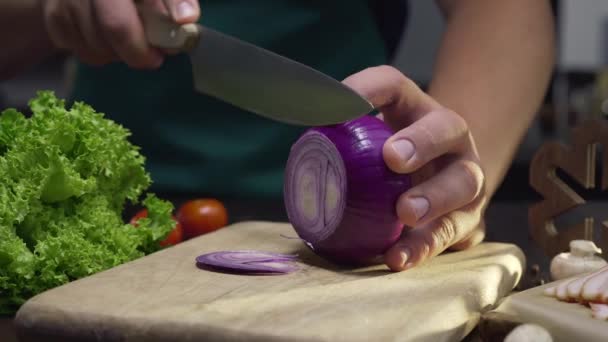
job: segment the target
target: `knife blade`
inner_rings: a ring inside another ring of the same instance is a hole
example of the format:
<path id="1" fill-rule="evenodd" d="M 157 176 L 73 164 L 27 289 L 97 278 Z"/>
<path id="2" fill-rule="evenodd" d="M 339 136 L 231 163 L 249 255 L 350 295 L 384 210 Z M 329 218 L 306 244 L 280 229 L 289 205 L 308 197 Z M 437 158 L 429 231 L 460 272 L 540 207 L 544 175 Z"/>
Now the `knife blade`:
<path id="1" fill-rule="evenodd" d="M 169 18 L 142 6 L 138 5 L 147 40 L 155 47 L 177 52 L 184 52 L 189 54 L 193 71 L 193 83 L 196 91 L 216 98 L 245 110 L 277 121 L 295 125 L 314 126 L 342 123 L 374 111 L 372 104 L 349 87 L 329 76 L 313 68 L 270 51 L 199 24 L 177 25 Z"/>

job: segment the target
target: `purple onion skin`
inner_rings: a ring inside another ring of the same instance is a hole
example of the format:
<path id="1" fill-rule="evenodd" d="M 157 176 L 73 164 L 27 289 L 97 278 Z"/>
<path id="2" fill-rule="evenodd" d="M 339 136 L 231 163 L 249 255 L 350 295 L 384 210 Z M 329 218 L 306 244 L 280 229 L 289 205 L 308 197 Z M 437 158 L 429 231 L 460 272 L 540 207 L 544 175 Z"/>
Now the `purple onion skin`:
<path id="1" fill-rule="evenodd" d="M 320 134 L 329 140 L 337 150 L 344 167 L 344 173 L 342 180 L 345 184 L 342 195 L 345 200 L 339 210 L 337 223 L 329 235 L 318 241 L 310 241 L 309 225 L 293 207 L 293 174 L 298 167 L 288 161 L 285 178 L 286 182 L 284 197 L 289 218 L 296 231 L 318 255 L 341 264 L 370 264 L 377 263 L 381 257 L 400 237 L 403 227 L 396 214 L 396 205 L 398 197 L 412 187 L 410 175 L 393 173 L 386 165 L 382 152 L 384 143 L 394 133 L 381 119 L 367 115 L 343 124 L 312 128 L 306 131 L 292 147 L 290 157 L 297 154 L 300 149 L 308 143 L 311 137 Z"/>

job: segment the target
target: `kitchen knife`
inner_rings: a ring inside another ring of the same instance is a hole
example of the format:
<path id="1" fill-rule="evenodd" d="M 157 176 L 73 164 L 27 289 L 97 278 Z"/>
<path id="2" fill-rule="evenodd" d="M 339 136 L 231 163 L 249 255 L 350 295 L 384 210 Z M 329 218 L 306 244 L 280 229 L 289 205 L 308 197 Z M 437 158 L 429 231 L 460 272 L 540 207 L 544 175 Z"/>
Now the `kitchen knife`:
<path id="1" fill-rule="evenodd" d="M 374 109 L 368 101 L 344 84 L 312 68 L 272 52 L 198 24 L 177 25 L 170 18 L 138 4 L 138 10 L 142 19 L 146 36 L 151 45 L 170 51 L 188 53 L 192 64 L 194 88 L 199 92 L 209 95 L 246 110 L 271 119 L 290 124 L 310 126 L 325 125 L 341 123 L 369 113 Z"/>

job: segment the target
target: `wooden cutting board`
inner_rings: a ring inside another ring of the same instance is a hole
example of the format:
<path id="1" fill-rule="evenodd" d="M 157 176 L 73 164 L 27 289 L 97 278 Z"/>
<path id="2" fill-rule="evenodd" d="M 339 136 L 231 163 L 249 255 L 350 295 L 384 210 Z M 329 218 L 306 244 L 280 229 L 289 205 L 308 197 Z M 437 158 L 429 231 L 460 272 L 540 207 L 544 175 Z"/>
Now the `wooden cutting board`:
<path id="1" fill-rule="evenodd" d="M 425 265 L 405 272 L 393 273 L 382 265 L 357 269 L 337 268 L 314 255 L 299 240 L 284 238 L 297 236 L 289 224 L 262 222 L 246 222 L 237 224 L 95 275 L 42 293 L 24 304 L 17 314 L 15 323 L 22 341 L 74 341 L 79 340 L 136 341 L 280 341 L 458 341 L 468 334 L 478 322 L 481 313 L 488 310 L 513 289 L 522 274 L 524 257 L 520 249 L 511 244 L 485 243 L 471 250 L 441 255 Z M 228 249 L 248 249 L 299 254 L 301 270 L 293 274 L 276 276 L 248 276 L 218 273 L 197 269 L 194 258 L 202 253 Z"/>
<path id="2" fill-rule="evenodd" d="M 488 313 L 491 319 L 500 320 L 505 317 L 514 319 L 519 323 L 533 323 L 541 325 L 548 330 L 555 342 L 568 342 L 572 341 L 589 342 L 603 342 L 608 341 L 608 321 L 602 321 L 592 318 L 591 311 L 588 306 L 572 303 L 561 302 L 554 298 L 543 295 L 544 289 L 559 283 L 554 281 L 507 297 L 497 308 Z M 488 325 L 493 324 L 488 321 Z"/>

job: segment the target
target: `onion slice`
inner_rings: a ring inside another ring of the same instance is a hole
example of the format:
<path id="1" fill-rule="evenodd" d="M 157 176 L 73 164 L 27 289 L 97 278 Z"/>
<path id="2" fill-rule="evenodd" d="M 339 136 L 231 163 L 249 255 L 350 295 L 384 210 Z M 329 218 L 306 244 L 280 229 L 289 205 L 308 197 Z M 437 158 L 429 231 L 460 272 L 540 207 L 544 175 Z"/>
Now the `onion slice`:
<path id="1" fill-rule="evenodd" d="M 196 259 L 197 266 L 200 268 L 228 272 L 233 272 L 243 274 L 286 274 L 298 270 L 298 267 L 293 264 L 297 257 L 296 255 L 291 255 L 250 250 L 238 250 L 236 251 L 220 251 L 199 255 Z"/>

